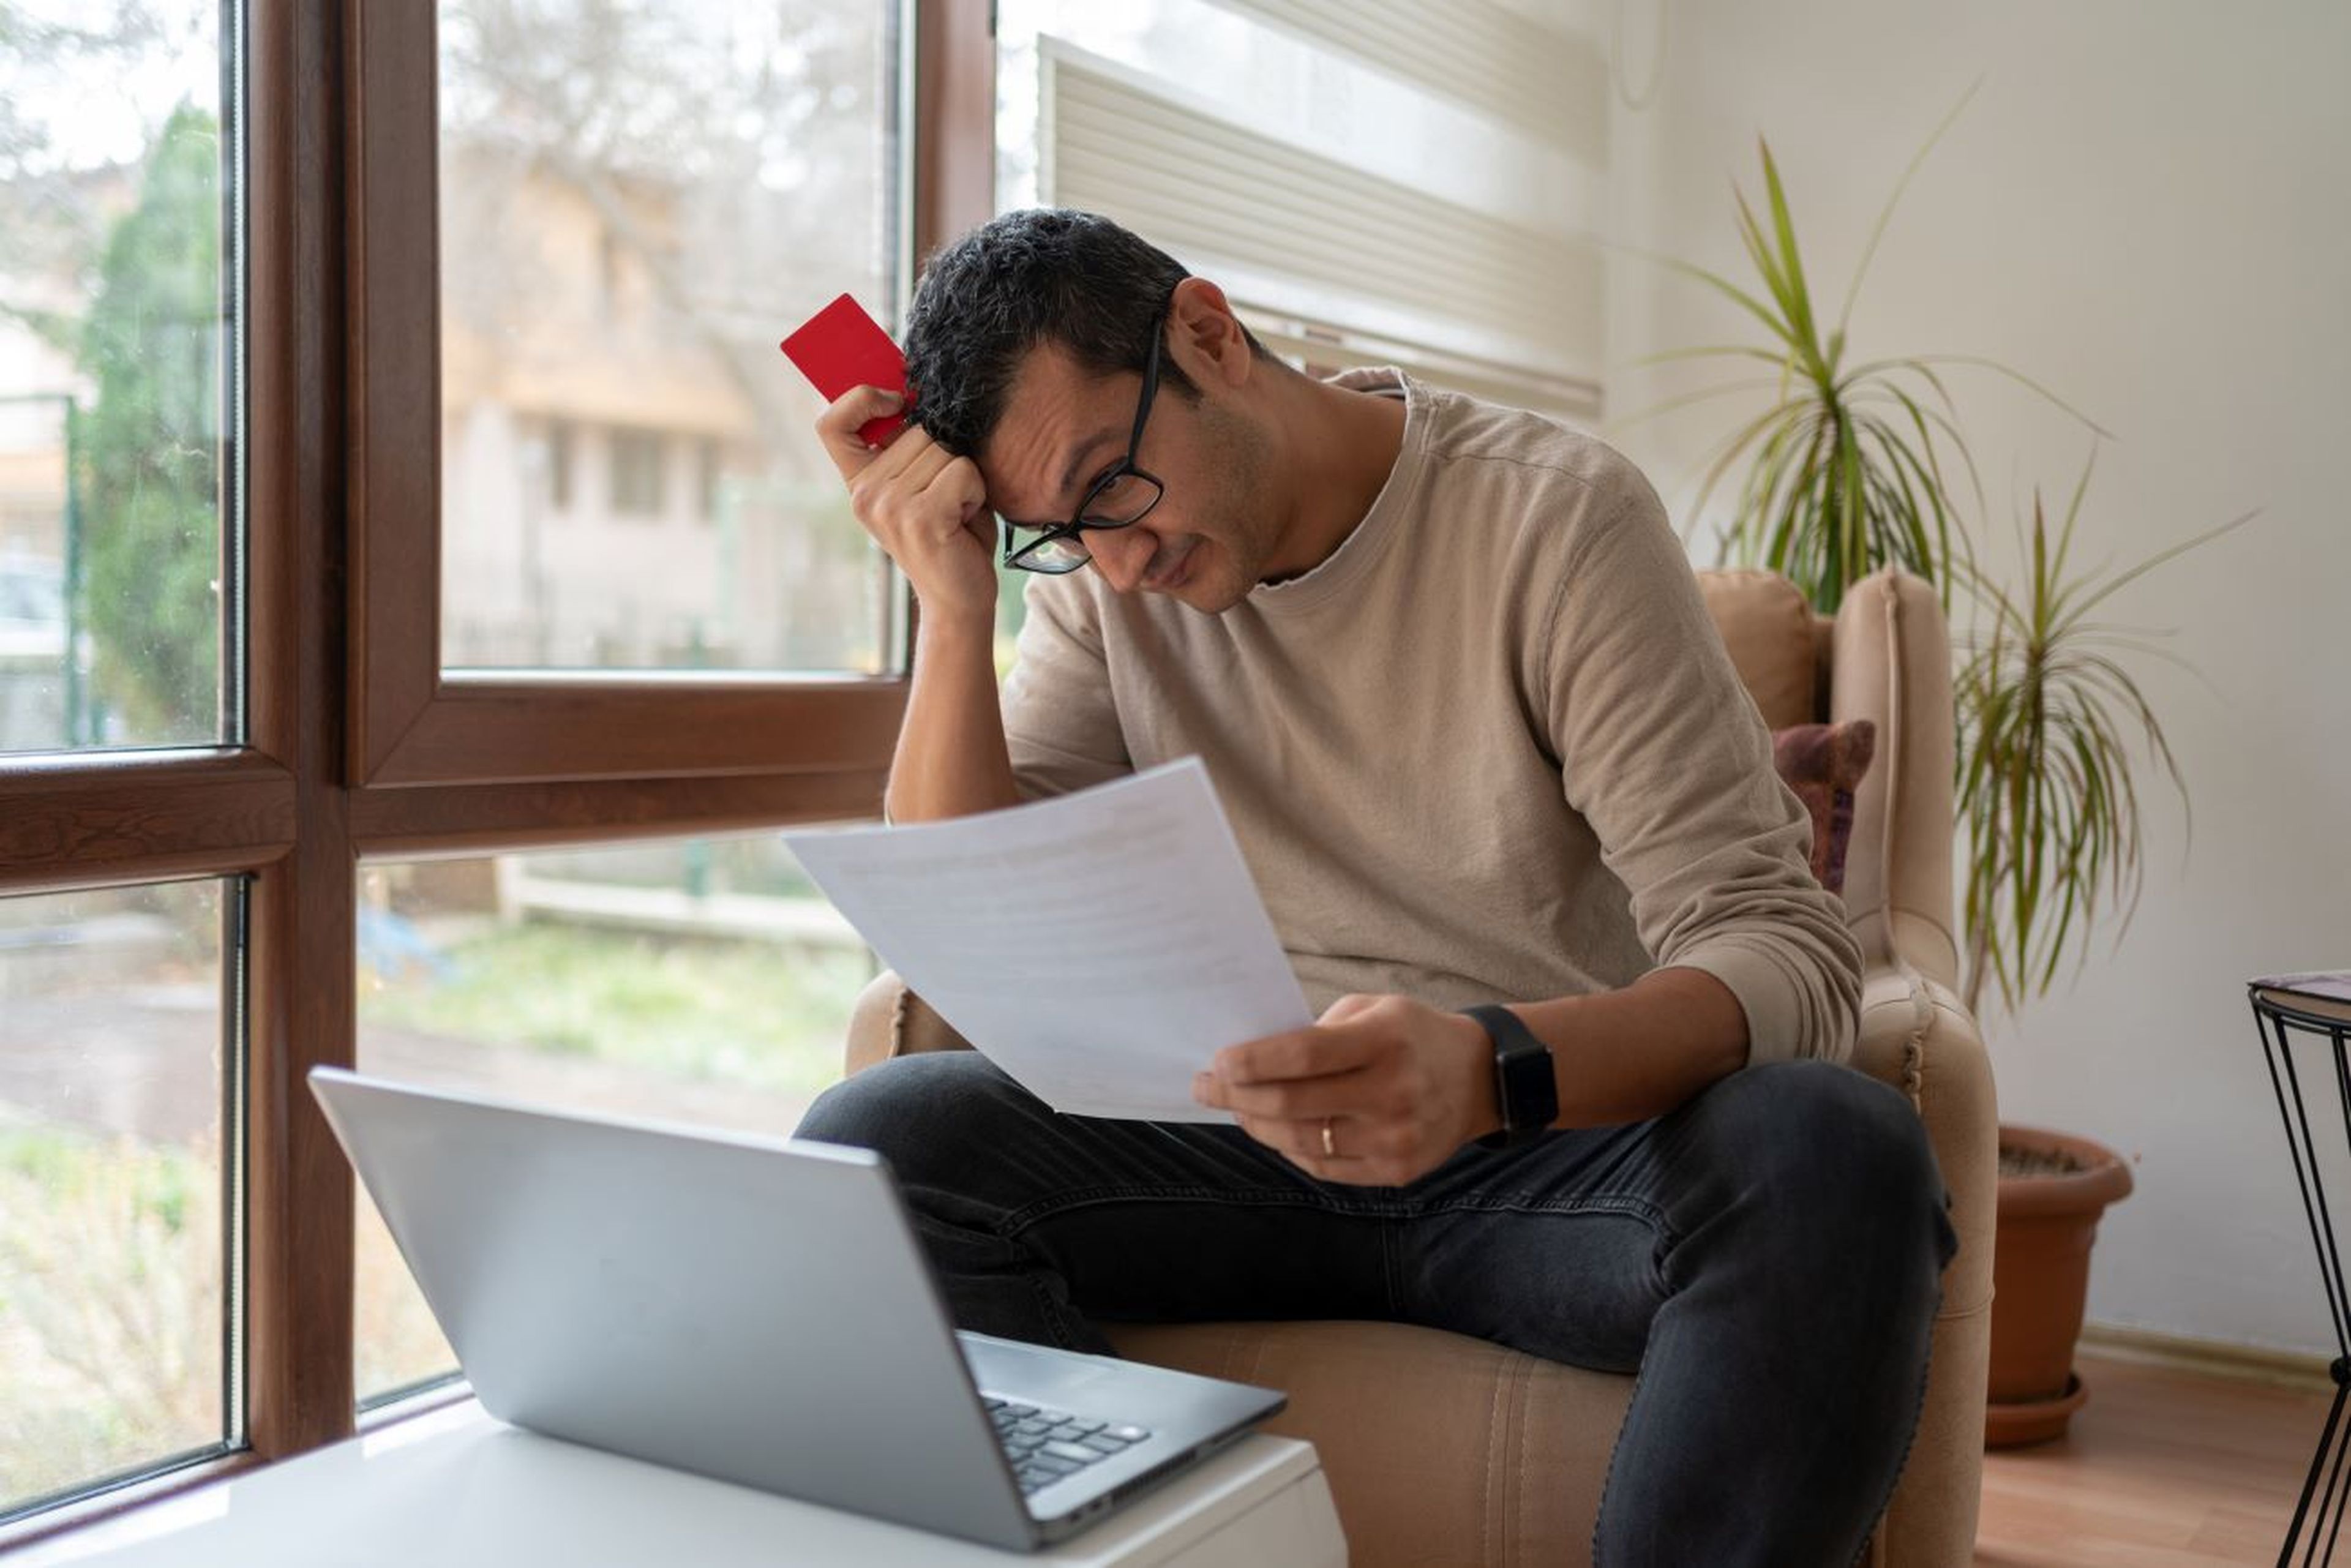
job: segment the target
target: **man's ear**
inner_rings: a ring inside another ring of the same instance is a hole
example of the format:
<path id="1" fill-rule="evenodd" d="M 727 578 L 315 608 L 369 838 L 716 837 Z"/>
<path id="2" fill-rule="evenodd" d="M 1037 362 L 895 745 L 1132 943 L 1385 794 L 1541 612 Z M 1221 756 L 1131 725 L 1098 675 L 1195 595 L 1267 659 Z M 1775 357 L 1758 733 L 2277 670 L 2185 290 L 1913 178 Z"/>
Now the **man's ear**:
<path id="1" fill-rule="evenodd" d="M 1177 283 L 1170 300 L 1171 340 L 1186 372 L 1196 382 L 1210 378 L 1233 388 L 1245 384 L 1252 371 L 1254 355 L 1245 333 L 1221 287 L 1204 277 L 1188 277 Z"/>

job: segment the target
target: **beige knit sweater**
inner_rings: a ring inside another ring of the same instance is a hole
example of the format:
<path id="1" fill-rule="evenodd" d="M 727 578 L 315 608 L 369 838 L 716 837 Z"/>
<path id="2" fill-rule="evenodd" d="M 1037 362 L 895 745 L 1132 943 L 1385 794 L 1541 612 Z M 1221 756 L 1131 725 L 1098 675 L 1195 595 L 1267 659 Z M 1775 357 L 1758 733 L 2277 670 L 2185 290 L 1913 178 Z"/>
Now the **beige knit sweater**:
<path id="1" fill-rule="evenodd" d="M 1633 465 L 1592 435 L 1377 369 L 1345 373 L 1340 383 L 1406 398 L 1402 453 L 1369 513 L 1336 551 L 1314 570 L 1209 617 L 1160 596 L 1119 597 L 1094 570 L 1028 581 L 1026 622 L 1002 697 L 1011 761 L 1025 797 L 1061 793 L 1188 754 L 1202 758 L 1310 1002 L 1318 1010 L 1349 991 L 1404 993 L 1436 1007 L 1542 999 L 1625 986 L 1655 966 L 1711 972 L 1739 998 L 1750 1024 L 1750 1061 L 1848 1057 L 1856 1026 L 1860 960 L 1839 903 L 1808 872 L 1809 819 L 1773 770 L 1768 734 L 1725 652 L 1658 498 Z"/>

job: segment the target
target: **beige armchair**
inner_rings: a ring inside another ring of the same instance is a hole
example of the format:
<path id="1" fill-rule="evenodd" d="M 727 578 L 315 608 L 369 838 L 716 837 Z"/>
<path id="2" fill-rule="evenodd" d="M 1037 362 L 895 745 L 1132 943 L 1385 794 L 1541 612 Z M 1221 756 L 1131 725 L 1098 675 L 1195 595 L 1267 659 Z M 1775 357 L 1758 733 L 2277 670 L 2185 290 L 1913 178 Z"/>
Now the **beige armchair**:
<path id="1" fill-rule="evenodd" d="M 1995 1197 L 1996 1113 L 1987 1056 L 1974 1023 L 1958 1000 L 1953 912 L 1953 729 L 1947 626 L 1932 591 L 1915 578 L 1883 570 L 1855 586 L 1834 621 L 1816 616 L 1787 580 L 1761 571 L 1700 573 L 1708 606 L 1768 725 L 1868 716 L 1878 726 L 1878 751 L 1856 799 L 1844 898 L 1867 964 L 1855 1066 L 1901 1089 L 1924 1118 L 1949 1189 L 1960 1247 L 1947 1272 L 1922 1421 L 1868 1561 L 1900 1568 L 1963 1564 L 1970 1560 L 1980 1481 Z M 1311 1440 L 1319 1450 L 1358 1568 L 1412 1563 L 1552 1564 L 1585 1561 L 1613 1445 L 1634 1380 L 1556 1364 L 1433 1329 L 1357 1321 L 1108 1325 L 1122 1353 L 1136 1359 L 1281 1387 L 1291 1402 L 1272 1429 Z M 963 1040 L 892 975 L 883 974 L 860 998 L 848 1043 L 849 1071 L 898 1053 L 962 1047 Z"/>

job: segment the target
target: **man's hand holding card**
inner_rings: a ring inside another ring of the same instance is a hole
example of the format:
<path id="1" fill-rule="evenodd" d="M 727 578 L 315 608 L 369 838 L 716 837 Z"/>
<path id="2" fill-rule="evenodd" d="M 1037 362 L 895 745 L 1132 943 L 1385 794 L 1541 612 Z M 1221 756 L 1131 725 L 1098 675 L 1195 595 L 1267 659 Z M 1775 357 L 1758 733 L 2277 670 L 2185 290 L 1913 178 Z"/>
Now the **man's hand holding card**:
<path id="1" fill-rule="evenodd" d="M 817 422 L 818 433 L 850 490 L 853 514 L 910 580 L 929 623 L 955 624 L 992 635 L 997 593 L 992 521 L 979 469 L 969 458 L 953 455 L 905 419 L 917 394 L 907 386 L 900 349 L 846 293 L 782 341 L 782 350 L 831 403 Z"/>

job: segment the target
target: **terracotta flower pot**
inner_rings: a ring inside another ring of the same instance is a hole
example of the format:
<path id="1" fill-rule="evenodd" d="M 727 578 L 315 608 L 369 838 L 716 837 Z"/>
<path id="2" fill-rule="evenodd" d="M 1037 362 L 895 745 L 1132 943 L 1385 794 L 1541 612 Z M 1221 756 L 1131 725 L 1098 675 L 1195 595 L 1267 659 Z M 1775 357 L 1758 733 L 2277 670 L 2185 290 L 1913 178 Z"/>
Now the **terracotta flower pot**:
<path id="1" fill-rule="evenodd" d="M 1998 1185 L 1987 1447 L 2013 1447 L 2057 1438 L 2087 1396 L 2071 1364 L 2084 1316 L 2091 1248 L 2102 1211 L 2132 1191 L 2130 1169 L 2116 1153 L 2091 1140 L 2044 1130 L 2002 1124 L 1999 1131 L 2001 1172 Z"/>

